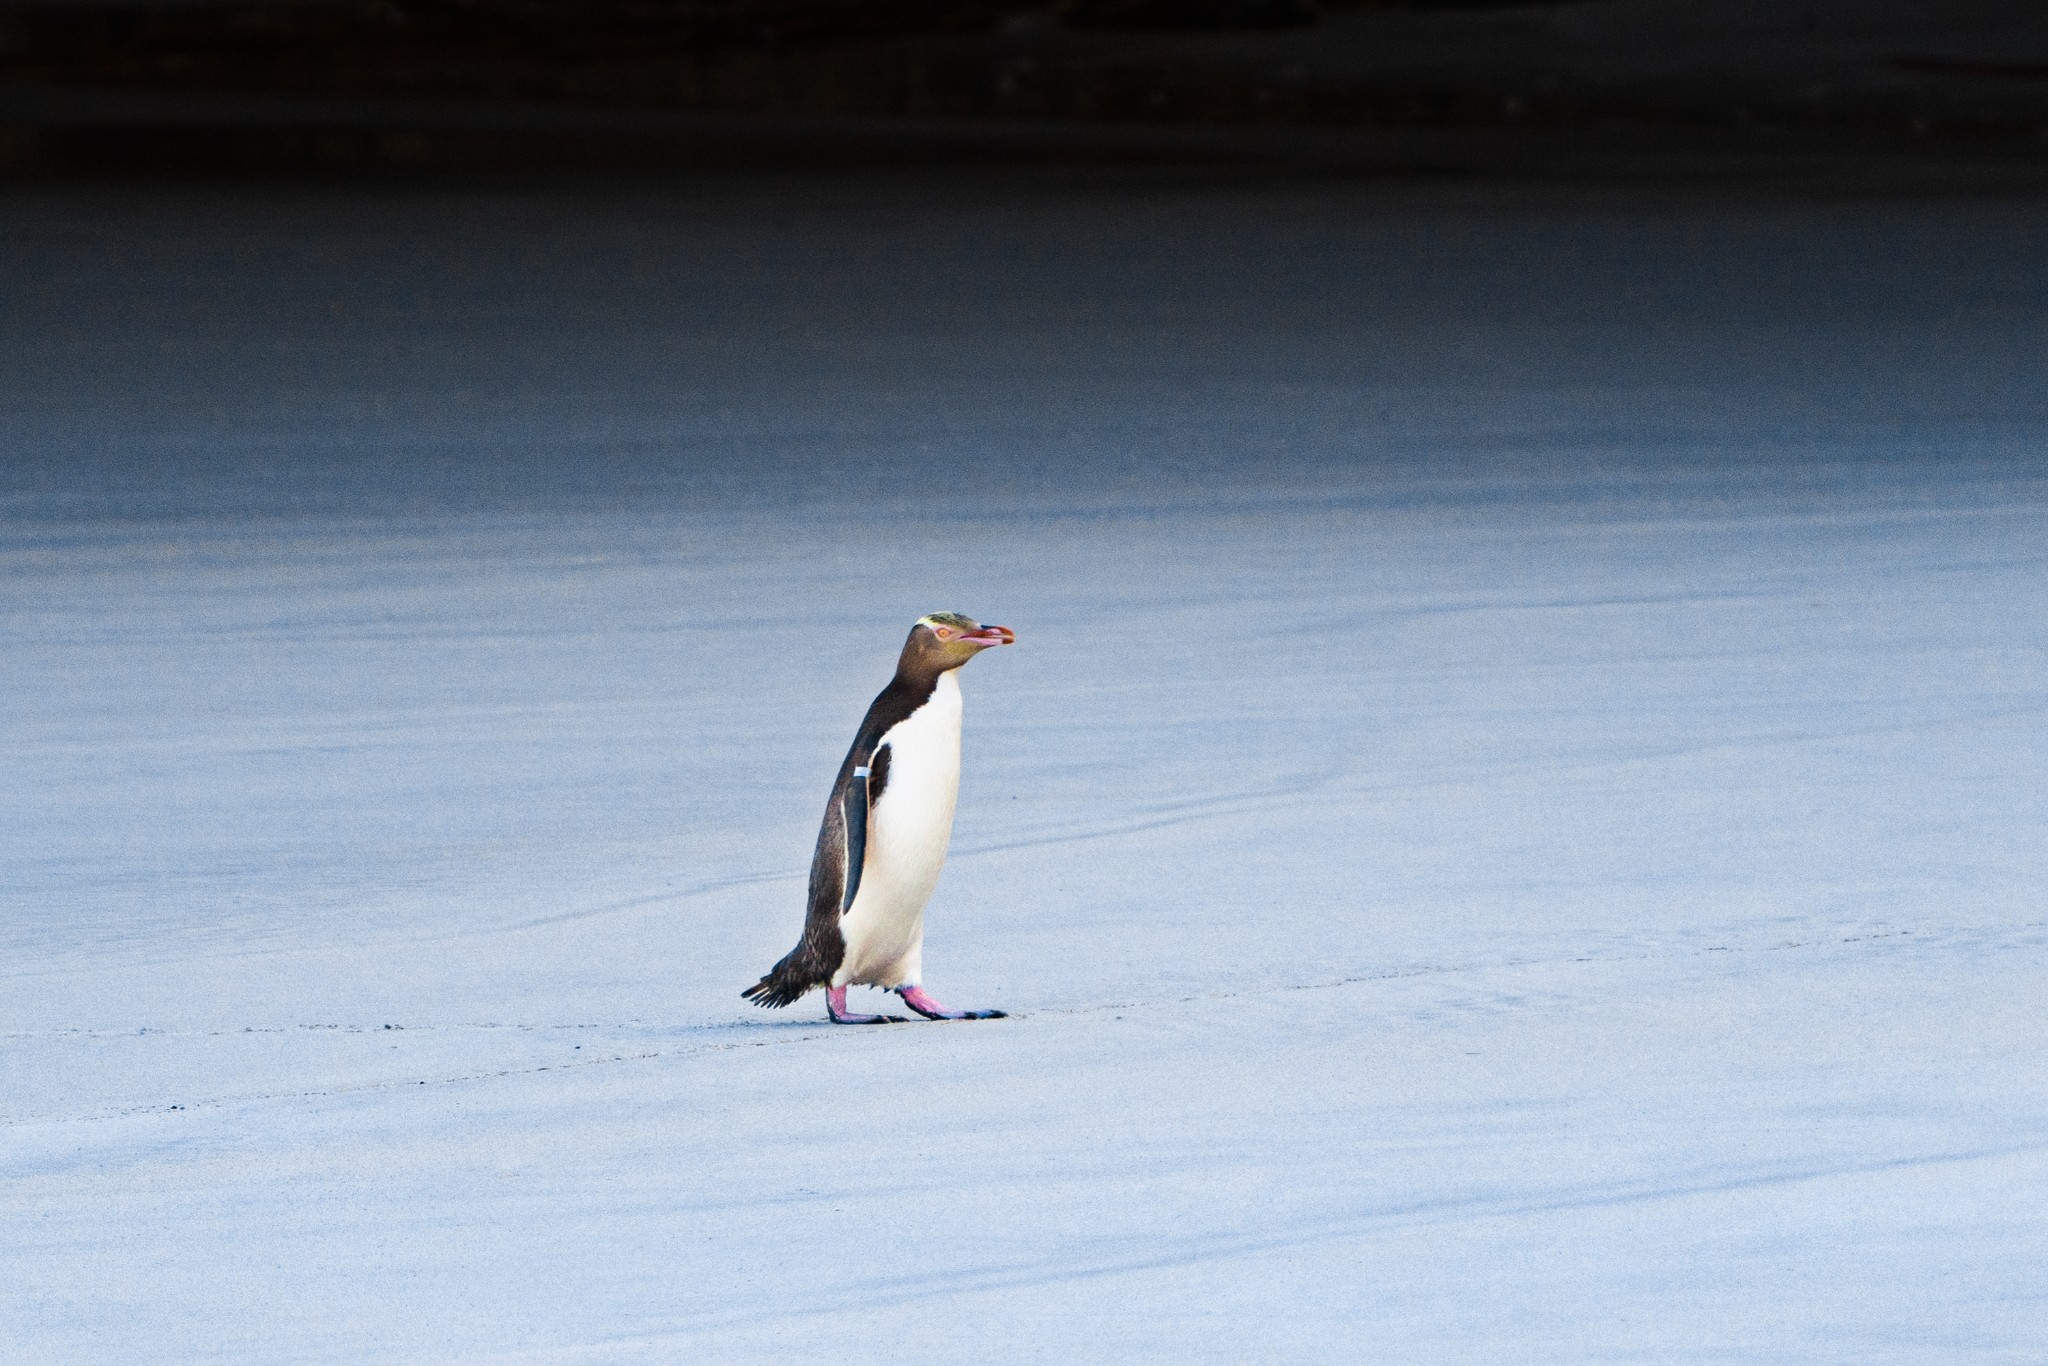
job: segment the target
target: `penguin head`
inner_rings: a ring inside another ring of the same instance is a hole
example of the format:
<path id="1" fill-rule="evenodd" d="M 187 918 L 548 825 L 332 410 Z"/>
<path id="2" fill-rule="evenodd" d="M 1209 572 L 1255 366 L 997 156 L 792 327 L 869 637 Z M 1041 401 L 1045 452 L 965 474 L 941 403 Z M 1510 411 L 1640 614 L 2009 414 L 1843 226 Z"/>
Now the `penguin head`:
<path id="1" fill-rule="evenodd" d="M 1014 643 L 1016 635 L 1009 627 L 985 626 L 960 613 L 940 612 L 921 617 L 912 628 L 905 644 L 900 669 L 921 674 L 944 672 L 959 667 L 986 648 Z"/>

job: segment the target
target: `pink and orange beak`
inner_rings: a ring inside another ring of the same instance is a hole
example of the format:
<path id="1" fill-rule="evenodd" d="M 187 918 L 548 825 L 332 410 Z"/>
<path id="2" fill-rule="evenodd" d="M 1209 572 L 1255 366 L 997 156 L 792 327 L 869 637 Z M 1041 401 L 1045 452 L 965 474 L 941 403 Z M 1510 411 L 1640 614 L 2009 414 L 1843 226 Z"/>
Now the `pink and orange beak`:
<path id="1" fill-rule="evenodd" d="M 957 639 L 983 647 L 1013 644 L 1017 638 L 1015 632 L 1006 626 L 983 626 L 978 631 L 964 632 Z"/>

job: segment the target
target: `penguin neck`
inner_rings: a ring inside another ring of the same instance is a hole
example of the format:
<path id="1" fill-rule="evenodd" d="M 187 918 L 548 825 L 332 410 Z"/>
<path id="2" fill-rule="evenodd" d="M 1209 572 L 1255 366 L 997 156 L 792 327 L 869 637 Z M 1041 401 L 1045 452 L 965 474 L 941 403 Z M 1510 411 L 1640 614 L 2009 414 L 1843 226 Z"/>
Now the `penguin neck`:
<path id="1" fill-rule="evenodd" d="M 917 666 L 907 659 L 899 667 L 892 684 L 894 688 L 903 690 L 921 698 L 929 697 L 936 693 L 948 691 L 957 694 L 959 690 L 958 676 L 961 665 L 942 670 Z"/>

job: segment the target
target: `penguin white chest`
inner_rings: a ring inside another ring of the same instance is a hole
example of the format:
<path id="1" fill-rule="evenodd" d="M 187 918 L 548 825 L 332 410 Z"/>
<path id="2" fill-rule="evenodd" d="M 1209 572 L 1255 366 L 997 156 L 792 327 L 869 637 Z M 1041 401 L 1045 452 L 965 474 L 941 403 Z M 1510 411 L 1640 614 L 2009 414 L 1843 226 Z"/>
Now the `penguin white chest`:
<path id="1" fill-rule="evenodd" d="M 855 901 L 840 921 L 846 953 L 833 984 L 863 983 L 889 987 L 920 981 L 923 914 L 943 867 L 955 811 L 959 778 L 962 699 L 955 671 L 940 673 L 930 699 L 883 735 L 880 744 L 889 747 L 886 783 L 870 809 L 865 861 Z"/>

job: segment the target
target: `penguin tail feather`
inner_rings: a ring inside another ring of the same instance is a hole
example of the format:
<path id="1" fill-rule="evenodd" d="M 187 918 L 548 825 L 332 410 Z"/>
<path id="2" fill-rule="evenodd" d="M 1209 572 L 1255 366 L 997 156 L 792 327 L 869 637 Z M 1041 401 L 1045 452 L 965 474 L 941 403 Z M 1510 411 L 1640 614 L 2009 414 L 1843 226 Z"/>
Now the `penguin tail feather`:
<path id="1" fill-rule="evenodd" d="M 807 922 L 805 935 L 793 949 L 782 957 L 756 984 L 741 993 L 743 997 L 764 1008 L 780 1008 L 795 1002 L 816 987 L 827 985 L 834 976 L 843 955 L 843 943 L 839 938 L 836 916 L 827 924 L 814 916 Z"/>
<path id="2" fill-rule="evenodd" d="M 779 963 L 758 982 L 741 993 L 742 997 L 763 1008 L 781 1008 L 791 1004 L 820 984 L 799 966 L 786 959 Z"/>

